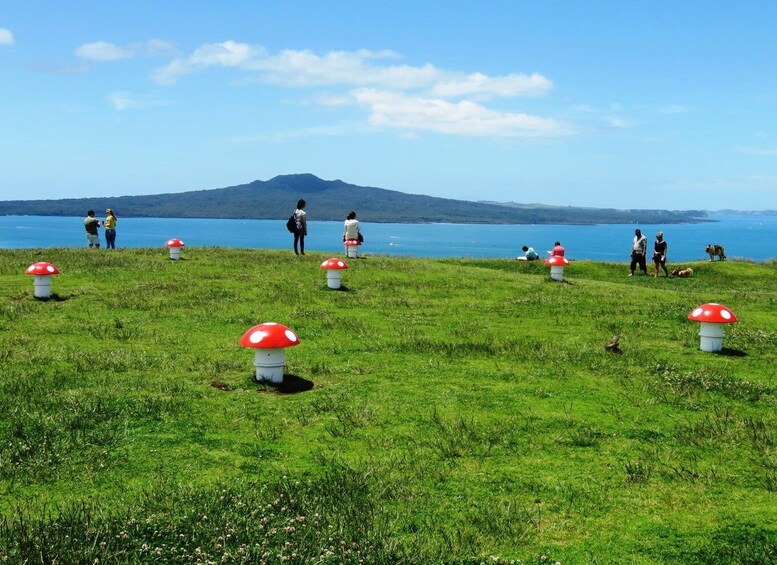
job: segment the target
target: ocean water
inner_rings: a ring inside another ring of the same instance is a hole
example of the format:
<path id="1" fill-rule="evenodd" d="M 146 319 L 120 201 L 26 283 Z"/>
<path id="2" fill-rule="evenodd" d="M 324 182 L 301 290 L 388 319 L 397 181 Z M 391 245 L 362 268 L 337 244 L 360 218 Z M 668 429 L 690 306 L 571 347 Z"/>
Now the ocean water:
<path id="1" fill-rule="evenodd" d="M 777 257 L 777 215 L 713 214 L 712 222 L 660 226 L 623 224 L 586 226 L 564 225 L 409 224 L 360 223 L 366 241 L 359 253 L 418 257 L 477 258 L 514 258 L 521 254 L 522 245 L 532 246 L 542 255 L 553 246 L 554 240 L 560 240 L 570 259 L 627 262 L 635 227 L 639 227 L 648 238 L 650 250 L 656 231 L 662 230 L 669 247 L 668 263 L 706 259 L 704 248 L 707 243 L 724 244 L 728 257 L 762 261 Z M 212 247 L 291 249 L 293 236 L 286 231 L 284 220 L 258 220 L 127 218 L 118 218 L 116 247 L 162 247 L 168 239 L 175 237 L 183 240 L 187 247 Z M 0 216 L 0 249 L 72 247 L 86 247 L 82 217 Z M 319 222 L 310 214 L 306 250 L 342 255 L 343 222 Z M 100 235 L 104 245 L 102 229 Z"/>

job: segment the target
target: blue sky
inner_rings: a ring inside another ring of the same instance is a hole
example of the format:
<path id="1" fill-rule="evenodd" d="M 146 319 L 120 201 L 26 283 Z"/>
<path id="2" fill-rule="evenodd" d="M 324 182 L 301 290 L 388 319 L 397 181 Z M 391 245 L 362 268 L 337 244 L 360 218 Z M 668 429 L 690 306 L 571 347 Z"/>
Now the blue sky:
<path id="1" fill-rule="evenodd" d="M 361 185 L 450 198 L 622 208 L 777 210 L 777 1 L 523 1 L 435 2 L 395 0 L 391 2 L 299 1 L 0 1 L 0 200 L 151 194 L 217 188 L 301 172 Z"/>

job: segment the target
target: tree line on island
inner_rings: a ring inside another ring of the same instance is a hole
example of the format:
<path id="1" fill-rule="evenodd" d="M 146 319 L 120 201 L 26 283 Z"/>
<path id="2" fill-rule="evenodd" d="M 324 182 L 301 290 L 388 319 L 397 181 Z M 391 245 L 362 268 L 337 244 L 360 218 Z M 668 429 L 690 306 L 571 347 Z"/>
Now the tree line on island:
<path id="1" fill-rule="evenodd" d="M 338 180 L 323 180 L 311 174 L 279 175 L 267 181 L 257 180 L 247 184 L 215 189 L 151 195 L 65 199 L 0 201 L 0 215 L 82 216 L 88 209 L 113 209 L 123 217 L 158 217 L 248 219 L 286 219 L 300 197 L 308 201 L 311 218 L 323 221 L 343 220 L 349 209 L 358 210 L 361 217 L 370 222 L 389 223 L 457 223 L 530 224 L 615 224 L 629 223 L 652 224 L 694 223 L 706 220 L 706 212 L 699 210 L 678 211 L 547 206 L 538 204 L 476 202 L 410 194 L 379 188 L 358 186 Z"/>

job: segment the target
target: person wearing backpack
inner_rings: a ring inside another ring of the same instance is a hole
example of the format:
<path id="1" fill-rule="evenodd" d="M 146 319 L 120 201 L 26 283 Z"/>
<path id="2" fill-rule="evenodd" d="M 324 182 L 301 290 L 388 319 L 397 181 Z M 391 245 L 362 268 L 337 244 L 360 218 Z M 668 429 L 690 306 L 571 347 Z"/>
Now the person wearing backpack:
<path id="1" fill-rule="evenodd" d="M 298 254 L 304 255 L 304 239 L 307 234 L 307 224 L 306 213 L 304 210 L 306 203 L 304 199 L 298 199 L 297 207 L 293 215 L 296 223 L 296 230 L 294 233 L 294 243 L 293 243 L 295 254 L 300 255 Z"/>

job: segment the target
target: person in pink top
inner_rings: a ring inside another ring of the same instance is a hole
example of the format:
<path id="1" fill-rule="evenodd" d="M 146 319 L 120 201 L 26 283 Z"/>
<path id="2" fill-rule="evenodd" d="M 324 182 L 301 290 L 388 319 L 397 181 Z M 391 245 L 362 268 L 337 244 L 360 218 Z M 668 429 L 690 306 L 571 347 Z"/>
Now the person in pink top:
<path id="1" fill-rule="evenodd" d="M 554 248 L 549 252 L 551 256 L 559 256 L 564 257 L 565 253 L 565 249 L 561 246 L 560 241 L 555 241 L 554 246 Z"/>

